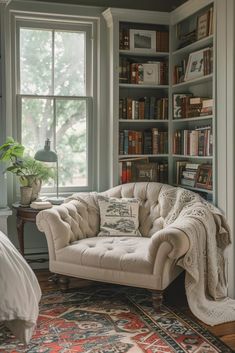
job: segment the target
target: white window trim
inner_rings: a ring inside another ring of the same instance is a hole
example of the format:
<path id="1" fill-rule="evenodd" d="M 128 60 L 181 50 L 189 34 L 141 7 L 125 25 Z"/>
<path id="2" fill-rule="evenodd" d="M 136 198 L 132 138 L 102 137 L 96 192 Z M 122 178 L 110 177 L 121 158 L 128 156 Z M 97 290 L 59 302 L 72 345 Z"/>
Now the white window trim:
<path id="1" fill-rule="evenodd" d="M 92 31 L 90 40 L 94 40 L 93 47 L 93 52 L 91 53 L 92 63 L 92 69 L 91 76 L 93 73 L 93 85 L 90 86 L 90 91 L 93 92 L 93 104 L 89 98 L 88 101 L 88 110 L 92 117 L 90 121 L 93 125 L 88 127 L 89 150 L 88 161 L 88 187 L 78 187 L 74 188 L 68 187 L 63 189 L 59 194 L 68 195 L 74 192 L 85 191 L 89 191 L 97 189 L 97 182 L 98 177 L 97 168 L 97 161 L 98 143 L 97 128 L 99 116 L 97 108 L 97 97 L 98 91 L 97 89 L 98 85 L 97 78 L 98 54 L 97 47 L 99 18 L 94 18 L 75 16 L 58 15 L 58 17 L 54 15 L 46 13 L 45 16 L 35 12 L 25 13 L 14 11 L 11 10 L 11 51 L 11 57 L 15 58 L 17 53 L 16 46 L 16 36 L 18 24 L 34 23 L 34 26 L 40 20 L 45 18 L 48 26 L 51 21 L 52 26 L 56 22 L 60 23 L 58 27 L 60 29 L 66 24 L 66 29 L 74 27 L 75 31 L 82 24 L 86 23 L 92 25 Z M 17 99 L 14 99 L 11 107 L 12 113 L 12 125 L 11 134 L 7 134 L 19 139 L 19 134 L 20 132 L 18 123 L 19 119 L 16 112 L 19 111 L 17 104 Z M 12 59 L 11 72 L 12 81 L 11 92 L 13 98 L 17 96 L 18 87 L 16 87 L 16 81 L 17 70 L 16 63 Z M 13 192 L 14 194 L 16 191 L 15 186 Z"/>

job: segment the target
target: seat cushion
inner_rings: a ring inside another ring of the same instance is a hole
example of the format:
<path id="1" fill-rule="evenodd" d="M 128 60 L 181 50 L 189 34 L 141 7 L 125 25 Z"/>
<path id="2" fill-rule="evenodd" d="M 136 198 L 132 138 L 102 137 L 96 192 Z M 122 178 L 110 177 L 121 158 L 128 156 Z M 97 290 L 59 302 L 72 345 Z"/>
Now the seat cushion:
<path id="1" fill-rule="evenodd" d="M 91 238 L 83 239 L 72 243 L 68 246 L 56 252 L 56 260 L 62 262 L 108 269 L 109 269 L 140 273 L 152 273 L 153 265 L 147 258 L 150 239 L 138 237 L 139 238 L 129 237 L 95 237 Z"/>

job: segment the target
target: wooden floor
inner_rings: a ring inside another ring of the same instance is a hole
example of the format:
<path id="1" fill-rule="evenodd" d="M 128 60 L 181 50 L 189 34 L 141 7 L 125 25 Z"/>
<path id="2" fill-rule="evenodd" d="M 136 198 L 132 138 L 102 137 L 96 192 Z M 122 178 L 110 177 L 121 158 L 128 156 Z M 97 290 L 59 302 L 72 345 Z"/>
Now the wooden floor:
<path id="1" fill-rule="evenodd" d="M 183 289 L 184 287 L 184 279 L 181 275 L 171 286 L 169 286 L 165 294 L 166 302 L 177 306 L 181 311 L 194 318 L 194 320 L 198 322 L 205 327 L 210 331 L 216 336 L 218 337 L 226 344 L 235 352 L 235 321 L 230 323 L 223 324 L 212 327 L 204 324 L 195 318 L 188 308 L 187 303 L 186 297 Z M 53 281 L 49 281 L 51 274 L 48 270 L 35 270 L 38 279 L 42 290 L 42 292 L 53 289 L 57 288 L 57 285 Z M 70 286 L 73 287 L 81 287 L 94 284 L 93 283 L 85 280 L 71 279 Z"/>

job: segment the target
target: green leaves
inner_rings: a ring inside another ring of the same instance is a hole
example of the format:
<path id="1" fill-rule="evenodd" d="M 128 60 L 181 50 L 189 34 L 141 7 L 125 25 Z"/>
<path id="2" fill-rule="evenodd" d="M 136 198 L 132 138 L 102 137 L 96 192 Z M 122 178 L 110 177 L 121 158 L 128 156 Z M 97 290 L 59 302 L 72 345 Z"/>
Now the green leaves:
<path id="1" fill-rule="evenodd" d="M 0 147 L 0 160 L 4 161 L 8 161 L 10 160 L 19 158 L 23 156 L 24 150 L 25 149 L 23 145 L 22 145 L 16 141 L 11 137 L 8 137 L 5 143 L 1 146 Z"/>
<path id="2" fill-rule="evenodd" d="M 38 161 L 31 157 L 23 157 L 25 147 L 16 141 L 12 137 L 8 137 L 6 141 L 0 148 L 0 161 L 10 161 L 11 165 L 6 168 L 6 170 L 18 176 L 20 181 L 23 186 L 31 186 L 36 179 L 40 179 L 42 181 L 46 181 L 51 178 L 54 178 L 55 172 L 53 168 L 50 168 L 43 164 L 42 162 Z"/>

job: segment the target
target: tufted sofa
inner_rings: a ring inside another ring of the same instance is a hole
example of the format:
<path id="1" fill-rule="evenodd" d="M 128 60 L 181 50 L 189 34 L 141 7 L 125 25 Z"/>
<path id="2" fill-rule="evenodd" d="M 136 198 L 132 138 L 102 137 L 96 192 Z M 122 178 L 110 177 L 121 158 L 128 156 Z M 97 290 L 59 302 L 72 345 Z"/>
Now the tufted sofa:
<path id="1" fill-rule="evenodd" d="M 101 194 L 111 197 L 135 197 L 140 201 L 139 218 L 139 227 L 142 237 L 96 237 L 99 231 L 100 219 L 96 193 L 83 193 L 75 194 L 63 204 L 40 212 L 37 216 L 37 227 L 46 234 L 49 251 L 49 263 L 50 271 L 57 274 L 82 278 L 93 280 L 147 288 L 155 293 L 156 303 L 162 300 L 162 291 L 179 275 L 182 270 L 177 264 L 178 259 L 186 253 L 189 247 L 189 240 L 184 233 L 172 225 L 165 226 L 164 221 L 166 214 L 161 202 L 161 196 L 164 190 L 174 187 L 158 183 L 131 183 L 117 186 Z"/>

